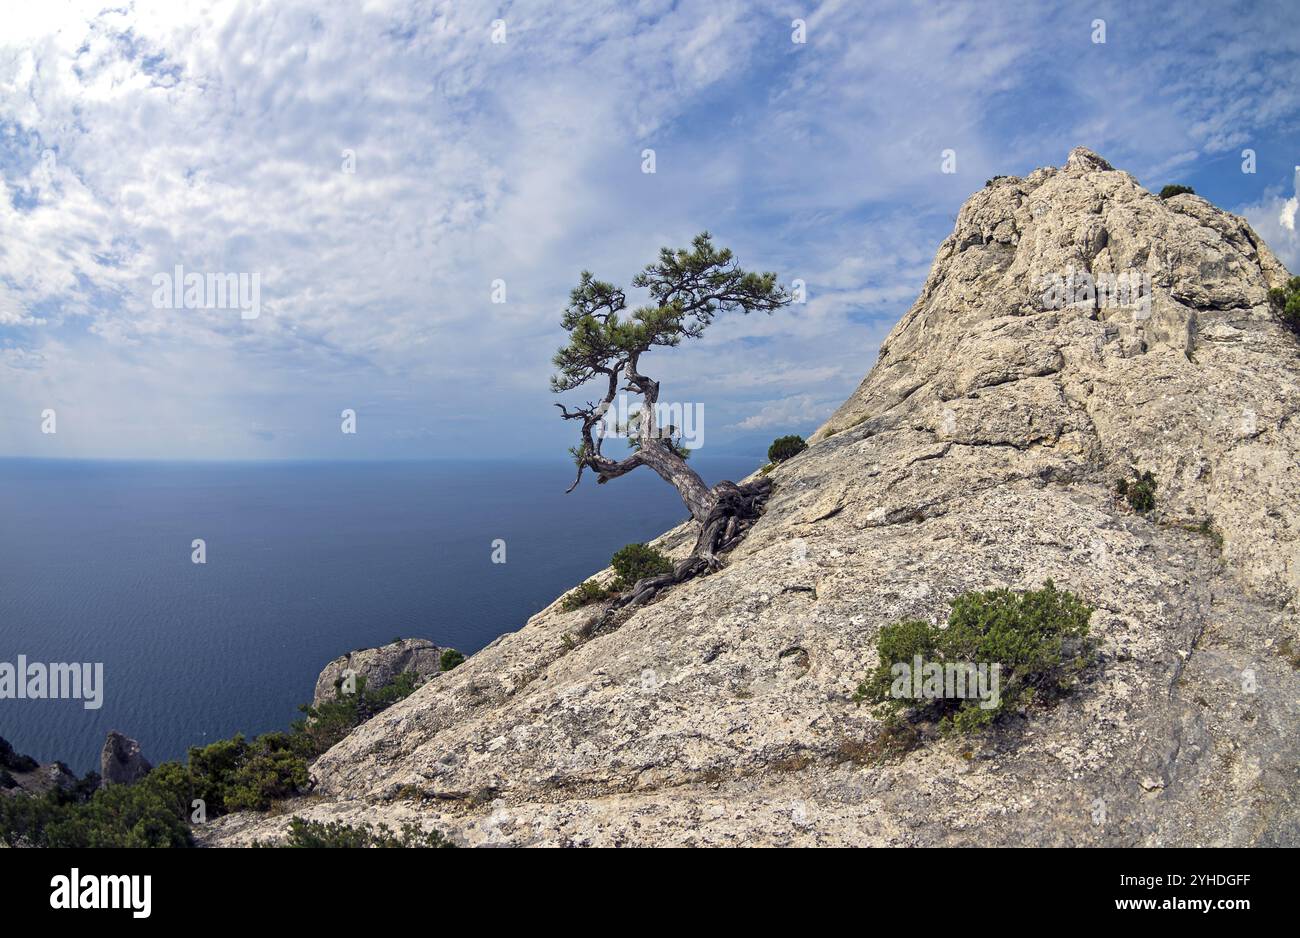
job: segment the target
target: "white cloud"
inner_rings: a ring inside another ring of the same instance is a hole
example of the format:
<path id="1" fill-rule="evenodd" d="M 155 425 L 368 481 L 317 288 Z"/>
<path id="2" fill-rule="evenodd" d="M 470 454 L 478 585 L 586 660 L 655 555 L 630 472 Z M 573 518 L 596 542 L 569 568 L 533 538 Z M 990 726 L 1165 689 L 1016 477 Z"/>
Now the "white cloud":
<path id="1" fill-rule="evenodd" d="M 1300 271 L 1300 234 L 1296 229 L 1297 204 L 1300 199 L 1300 167 L 1296 167 L 1292 183 L 1292 193 L 1289 197 L 1277 190 L 1270 191 L 1259 202 L 1239 208 L 1237 213 L 1243 215 L 1293 275 Z"/>
<path id="2" fill-rule="evenodd" d="M 1295 224 L 1297 209 L 1300 199 L 1294 195 L 1285 201 L 1279 213 L 1278 220 L 1282 227 L 1294 234 L 1296 229 Z M 1293 190 L 1300 194 L 1300 167 L 1296 167 L 1296 175 Z"/>
<path id="3" fill-rule="evenodd" d="M 2 347 L 0 351 L 0 361 L 7 367 L 16 371 L 21 370 L 35 370 L 41 367 L 43 360 L 42 356 L 29 350 L 18 347 Z"/>
<path id="4" fill-rule="evenodd" d="M 966 3 L 925 10 L 910 4 L 823 3 L 807 10 L 808 44 L 789 43 L 789 9 L 763 0 L 452 4 L 434 0 L 384 0 L 323 6 L 307 0 L 215 0 L 198 6 L 166 0 L 7 5 L 0 47 L 0 350 L 9 369 L 0 385 L 0 413 L 33 413 L 55 398 L 79 418 L 60 427 L 60 445 L 90 456 L 436 455 L 446 445 L 465 452 L 563 451 L 565 432 L 545 388 L 550 354 L 561 340 L 557 315 L 581 268 L 623 284 L 665 244 L 681 244 L 707 226 L 747 264 L 807 280 L 809 302 L 771 317 L 723 318 L 703 341 L 651 357 L 673 399 L 704 401 L 714 413 L 739 413 L 751 394 L 786 392 L 809 407 L 837 404 L 869 368 L 879 341 L 915 297 L 956 206 L 987 177 L 1062 161 L 1071 146 L 1084 142 L 1133 171 L 1181 166 L 1262 126 L 1295 118 L 1294 31 L 1259 29 L 1276 11 L 1221 22 L 1201 13 L 1156 31 L 1129 14 L 1112 20 L 1108 47 L 1087 44 L 1088 25 L 1063 6 L 1024 12 Z M 179 263 L 189 270 L 261 273 L 263 315 L 250 323 L 227 311 L 155 309 L 149 278 Z M 27 423 L 1 422 L 0 455 L 45 451 Z M 363 401 L 376 433 L 343 440 L 333 415 Z M 1276 206 L 1269 242 L 1297 256 Z M 958 149 L 960 173 L 940 175 L 939 150 Z M 656 149 L 658 173 L 640 173 L 642 148 Z M 492 280 L 506 281 L 508 303 L 490 303 Z M 507 43 L 491 43 L 491 21 L 507 21 Z M 355 151 L 356 173 L 342 172 L 343 150 Z M 1127 54 L 1124 36 L 1144 38 Z"/>
<path id="5" fill-rule="evenodd" d="M 0 282 L 0 326 L 34 326 L 44 324 L 44 320 L 33 316 L 26 310 L 16 296 Z"/>
<path id="6" fill-rule="evenodd" d="M 616 4 L 590 9 L 581 30 L 566 13 L 523 4 L 496 13 L 421 3 L 318 9 L 309 3 L 278 3 L 274 17 L 254 3 L 218 2 L 196 13 L 174 3 L 137 2 L 124 12 L 71 6 L 55 17 L 30 15 L 5 35 L 22 39 L 0 50 L 0 111 L 13 119 L 8 161 L 0 150 L 0 274 L 14 285 L 0 308 L 0 326 L 41 326 L 25 309 L 44 308 L 51 327 L 26 337 L 45 348 L 46 372 L 66 393 L 79 386 L 74 367 L 119 374 L 121 385 L 81 403 L 128 443 L 157 449 L 159 440 L 130 441 L 127 414 L 155 407 L 154 385 L 187 385 L 208 402 L 222 433 L 197 435 L 247 453 L 265 452 L 263 423 L 310 424 L 302 408 L 336 409 L 330 394 L 363 398 L 388 377 L 414 384 L 417 399 L 458 393 L 469 408 L 510 358 L 523 358 L 520 337 L 549 330 L 584 250 L 574 241 L 594 223 L 615 226 L 590 179 L 620 162 L 640 185 L 637 130 L 664 126 L 701 89 L 744 67 L 754 32 L 737 28 L 738 4 L 686 4 L 643 20 Z M 178 264 L 192 271 L 260 273 L 264 313 L 250 324 L 227 312 L 153 308 L 150 278 Z M 20 408 L 48 392 L 31 382 L 0 391 Z M 507 280 L 512 302 L 501 308 L 487 302 L 495 278 Z M 510 25 L 506 45 L 489 42 L 490 22 L 498 15 Z M 248 388 L 265 386 L 269 398 L 249 412 Z M 345 148 L 356 153 L 356 174 L 341 172 Z M 543 354 L 536 393 L 545 396 Z"/>
<path id="7" fill-rule="evenodd" d="M 822 422 L 832 413 L 841 401 L 837 399 L 827 400 L 804 394 L 763 402 L 757 412 L 741 421 L 735 427 L 740 430 L 758 430 L 776 428 L 802 427 Z"/>

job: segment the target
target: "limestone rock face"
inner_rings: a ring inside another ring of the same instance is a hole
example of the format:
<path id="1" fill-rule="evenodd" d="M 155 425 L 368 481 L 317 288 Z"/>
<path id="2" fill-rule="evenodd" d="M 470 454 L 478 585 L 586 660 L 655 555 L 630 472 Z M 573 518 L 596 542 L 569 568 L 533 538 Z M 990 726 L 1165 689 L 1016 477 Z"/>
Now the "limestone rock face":
<path id="1" fill-rule="evenodd" d="M 201 836 L 215 845 L 280 837 L 293 813 L 322 820 L 423 823 L 467 845 L 1300 845 L 1300 619 L 1300 342 L 1269 311 L 1265 292 L 1288 275 L 1246 222 L 1188 194 L 1162 201 L 1088 150 L 1074 150 L 1065 166 L 995 181 L 966 202 L 915 303 L 882 346 L 876 367 L 800 455 L 776 467 L 767 512 L 717 574 L 682 584 L 601 635 L 583 631 L 592 611 L 562 612 L 557 603 L 353 732 L 316 762 L 314 797 L 274 818 L 238 814 L 216 822 Z M 1090 621 L 1101 659 L 1073 694 L 1053 708 L 1010 717 L 979 739 L 938 739 L 895 761 L 877 759 L 878 719 L 850 696 L 875 663 L 878 629 L 903 617 L 943 621 L 951 599 L 967 590 L 1036 588 L 1048 577 L 1097 608 Z M 1125 307 L 1084 297 L 1057 309 L 1045 297 L 1053 280 L 1083 273 L 1147 276 L 1150 302 Z M 1116 480 L 1147 469 L 1158 479 L 1156 511 L 1139 516 L 1114 494 Z M 660 548 L 684 557 L 693 533 L 685 526 L 661 538 Z"/>
<path id="2" fill-rule="evenodd" d="M 115 730 L 109 732 L 101 753 L 100 765 L 101 785 L 106 786 L 112 784 L 132 784 L 147 775 L 152 770 L 152 765 L 142 754 L 139 742 Z"/>
<path id="3" fill-rule="evenodd" d="M 813 439 L 821 440 L 865 420 L 878 429 L 906 425 L 959 445 L 1016 446 L 1070 456 L 1068 471 L 1101 481 L 1137 465 L 1154 472 L 1160 483 L 1160 501 L 1167 517 L 1208 521 L 1223 535 L 1225 556 L 1241 578 L 1272 602 L 1286 602 L 1300 586 L 1300 492 L 1295 455 L 1299 437 L 1296 340 L 1267 307 L 1266 290 L 1283 283 L 1288 273 L 1244 220 L 1189 194 L 1162 201 L 1088 150 L 1073 151 L 1064 170 L 1040 169 L 1024 179 L 1005 178 L 973 196 L 962 209 L 955 232 L 943 243 L 918 301 L 882 345 L 877 366 Z M 1099 300 L 1060 310 L 1043 310 L 1043 282 L 1071 270 L 1095 275 L 1134 272 L 1151 278 L 1150 308 L 1105 306 Z"/>
<path id="4" fill-rule="evenodd" d="M 355 671 L 357 678 L 365 677 L 368 690 L 377 690 L 391 683 L 403 672 L 412 671 L 418 675 L 417 683 L 421 684 L 440 672 L 440 659 L 444 649 L 425 639 L 404 639 L 379 647 L 355 651 L 331 661 L 319 674 L 314 690 L 313 706 L 335 699 L 337 688 L 349 669 Z"/>

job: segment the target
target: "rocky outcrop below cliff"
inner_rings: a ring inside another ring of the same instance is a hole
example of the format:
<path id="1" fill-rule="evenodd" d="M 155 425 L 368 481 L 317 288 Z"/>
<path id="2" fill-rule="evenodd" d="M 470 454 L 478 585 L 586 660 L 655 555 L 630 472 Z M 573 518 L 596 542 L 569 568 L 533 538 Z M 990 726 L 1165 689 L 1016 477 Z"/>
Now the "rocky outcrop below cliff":
<path id="1" fill-rule="evenodd" d="M 39 795 L 56 788 L 69 788 L 77 782 L 76 777 L 63 762 L 40 763 L 32 757 L 16 752 L 8 741 L 0 736 L 0 796 Z"/>
<path id="2" fill-rule="evenodd" d="M 101 752 L 100 765 L 101 785 L 132 784 L 147 775 L 152 769 L 152 764 L 143 756 L 139 742 L 113 729 L 109 732 Z"/>
<path id="3" fill-rule="evenodd" d="M 315 763 L 316 792 L 276 816 L 233 814 L 197 832 L 206 843 L 225 845 L 281 837 L 292 815 L 353 823 L 413 821 L 469 845 L 1300 845 L 1300 686 L 1293 652 L 1300 634 L 1300 344 L 1269 307 L 1265 293 L 1288 274 L 1246 222 L 1191 194 L 1161 200 L 1093 153 L 1076 149 L 1065 166 L 993 181 L 965 203 L 915 303 L 887 339 L 871 372 L 802 454 L 774 468 L 768 510 L 718 573 L 681 584 L 602 633 L 590 630 L 593 611 L 551 607 L 349 734 Z M 1059 705 L 1010 717 L 979 737 L 936 739 L 899 758 L 883 758 L 878 715 L 851 697 L 875 663 L 878 630 L 903 618 L 943 622 L 950 599 L 970 590 L 1035 588 L 1048 578 L 1089 602 L 1100 661 Z M 1150 282 L 1149 303 L 1123 307 L 1084 298 L 1058 308 L 1045 298 L 1051 282 L 1134 271 Z M 1138 515 L 1115 491 L 1138 468 L 1157 480 L 1156 510 Z M 684 526 L 659 541 L 676 558 L 688 552 L 693 532 Z"/>
<path id="4" fill-rule="evenodd" d="M 55 788 L 69 789 L 78 784 L 78 779 L 63 762 L 39 763 L 31 757 L 16 752 L 8 741 L 0 737 L 0 784 L 0 793 L 40 795 Z M 100 754 L 98 785 L 121 784 L 132 784 L 152 771 L 152 764 L 143 756 L 139 742 L 113 729 L 108 733 Z M 96 778 L 93 772 L 86 777 L 93 782 Z"/>
<path id="5" fill-rule="evenodd" d="M 440 672 L 442 655 L 448 650 L 424 639 L 400 639 L 383 646 L 355 651 L 330 661 L 320 673 L 315 685 L 312 705 L 317 706 L 335 698 L 346 675 L 351 674 L 358 680 L 365 679 L 365 686 L 372 691 L 387 687 L 401 674 L 408 672 L 416 674 L 416 686 L 422 685 Z"/>

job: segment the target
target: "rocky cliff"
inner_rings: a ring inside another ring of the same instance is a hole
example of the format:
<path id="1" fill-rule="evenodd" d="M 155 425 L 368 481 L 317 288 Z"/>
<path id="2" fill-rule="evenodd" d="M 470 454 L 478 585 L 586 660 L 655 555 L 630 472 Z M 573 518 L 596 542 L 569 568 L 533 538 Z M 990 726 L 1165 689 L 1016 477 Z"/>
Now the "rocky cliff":
<path id="1" fill-rule="evenodd" d="M 292 813 L 321 820 L 419 822 L 464 844 L 631 845 L 1011 845 L 1300 844 L 1300 684 L 1296 670 L 1300 568 L 1300 341 L 1271 313 L 1265 293 L 1288 275 L 1247 223 L 1190 194 L 1162 201 L 1091 152 L 1076 149 L 1064 167 L 995 180 L 968 200 L 939 252 L 919 298 L 882 346 L 877 365 L 802 454 L 776 468 L 769 509 L 719 573 L 680 585 L 604 634 L 589 634 L 590 609 L 564 613 L 556 604 L 356 730 L 315 764 L 318 791 L 280 816 L 230 815 L 200 835 L 215 845 L 279 836 Z M 935 739 L 900 759 L 880 759 L 877 718 L 850 698 L 873 664 L 880 627 L 905 617 L 943 621 L 949 600 L 968 590 L 1035 587 L 1048 577 L 1089 601 L 1101 659 L 1073 694 L 1053 708 L 1010 718 L 979 739 Z M 1137 468 L 1158 480 L 1156 511 L 1137 515 L 1114 491 Z M 1111 274 L 1133 275 L 1135 303 L 1057 289 Z M 661 542 L 681 557 L 691 538 L 684 527 Z"/>

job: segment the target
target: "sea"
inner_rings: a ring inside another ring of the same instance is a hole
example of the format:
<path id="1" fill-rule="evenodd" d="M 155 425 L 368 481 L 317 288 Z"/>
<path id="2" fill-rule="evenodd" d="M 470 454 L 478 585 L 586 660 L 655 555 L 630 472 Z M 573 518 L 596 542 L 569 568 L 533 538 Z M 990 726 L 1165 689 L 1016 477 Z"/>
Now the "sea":
<path id="1" fill-rule="evenodd" d="M 136 739 L 152 763 L 184 757 L 188 748 L 230 736 L 286 729 L 311 697 L 316 675 L 328 661 L 351 650 L 416 636 L 472 654 L 499 636 L 523 627 L 528 618 L 607 563 L 614 551 L 630 542 L 649 540 L 688 517 L 676 492 L 646 468 L 599 486 L 589 474 L 572 494 L 570 462 L 157 462 L 0 459 L 0 662 L 102 664 L 101 706 L 87 710 L 84 700 L 0 699 L 0 737 L 40 761 L 61 760 L 79 774 L 96 768 L 105 734 L 114 728 Z M 763 462 L 757 456 L 701 460 L 695 466 L 708 483 L 743 477 Z"/>

